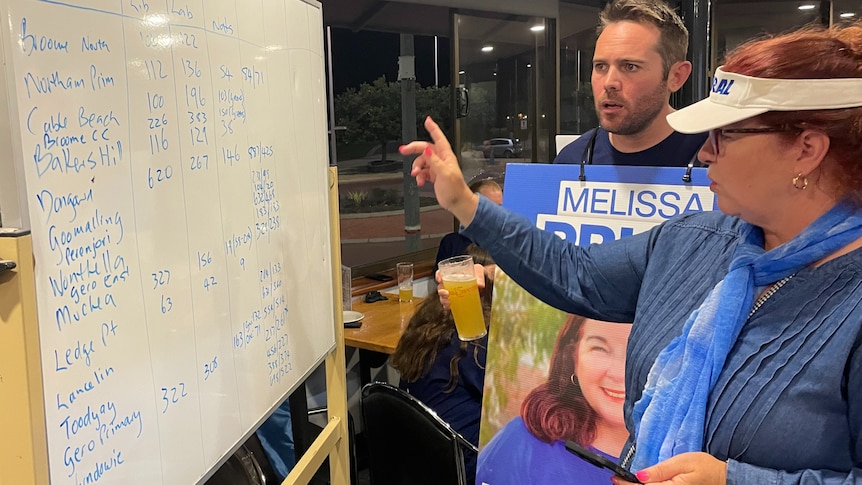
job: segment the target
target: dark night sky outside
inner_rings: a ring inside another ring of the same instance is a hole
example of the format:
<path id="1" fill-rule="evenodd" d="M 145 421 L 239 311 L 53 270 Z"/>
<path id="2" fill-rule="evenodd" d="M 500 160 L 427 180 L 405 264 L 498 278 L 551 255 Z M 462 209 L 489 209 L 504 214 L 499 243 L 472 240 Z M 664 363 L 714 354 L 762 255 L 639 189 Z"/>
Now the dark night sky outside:
<path id="1" fill-rule="evenodd" d="M 400 54 L 400 34 L 367 31 L 359 32 L 335 28 L 331 30 L 332 40 L 333 89 L 336 96 L 351 88 L 357 88 L 363 83 L 371 83 L 383 74 L 389 83 L 398 81 L 398 58 Z M 422 87 L 434 86 L 434 37 L 414 35 L 415 67 L 417 80 Z M 449 42 L 448 38 L 438 37 L 438 85 L 447 87 L 450 83 Z"/>

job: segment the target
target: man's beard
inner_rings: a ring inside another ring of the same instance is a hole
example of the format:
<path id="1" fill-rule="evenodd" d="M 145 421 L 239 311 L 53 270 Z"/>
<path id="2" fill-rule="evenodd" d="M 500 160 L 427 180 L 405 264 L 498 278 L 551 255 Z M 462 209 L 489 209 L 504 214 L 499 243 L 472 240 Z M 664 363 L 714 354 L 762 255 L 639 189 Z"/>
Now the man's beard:
<path id="1" fill-rule="evenodd" d="M 619 118 L 614 121 L 609 123 L 602 119 L 600 112 L 601 101 L 596 103 L 596 109 L 600 122 L 601 127 L 610 133 L 621 135 L 632 135 L 637 134 L 646 129 L 661 112 L 667 102 L 667 84 L 665 80 L 650 94 L 628 104 L 632 113 L 628 116 Z M 613 102 L 613 99 L 606 99 Z"/>

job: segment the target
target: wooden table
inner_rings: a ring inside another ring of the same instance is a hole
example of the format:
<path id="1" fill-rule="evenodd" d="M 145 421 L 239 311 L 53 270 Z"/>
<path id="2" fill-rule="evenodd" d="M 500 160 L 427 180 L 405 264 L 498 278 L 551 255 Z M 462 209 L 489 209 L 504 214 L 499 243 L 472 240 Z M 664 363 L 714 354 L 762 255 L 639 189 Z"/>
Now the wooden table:
<path id="1" fill-rule="evenodd" d="M 345 328 L 344 333 L 345 344 L 352 347 L 389 354 L 394 353 L 398 343 L 410 319 L 414 313 L 416 306 L 422 302 L 424 298 L 414 297 L 412 302 L 406 303 L 399 303 L 397 295 L 385 294 L 389 299 L 372 303 L 367 303 L 362 300 L 352 302 L 352 309 L 364 314 L 361 327 L 356 329 Z"/>
<path id="2" fill-rule="evenodd" d="M 406 303 L 399 303 L 397 295 L 385 294 L 390 299 L 371 303 L 367 303 L 362 300 L 352 302 L 352 309 L 365 314 L 360 328 L 344 328 L 344 335 L 345 345 L 359 348 L 360 380 L 363 385 L 370 382 L 371 367 L 380 367 L 395 350 L 404 331 L 417 306 L 422 302 L 424 298 L 414 297 L 412 302 Z"/>

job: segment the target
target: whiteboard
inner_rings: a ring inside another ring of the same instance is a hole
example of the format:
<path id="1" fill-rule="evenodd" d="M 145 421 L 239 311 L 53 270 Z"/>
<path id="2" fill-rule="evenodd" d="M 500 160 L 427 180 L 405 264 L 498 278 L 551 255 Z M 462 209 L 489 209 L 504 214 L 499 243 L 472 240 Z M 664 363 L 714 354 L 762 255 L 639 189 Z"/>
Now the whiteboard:
<path id="1" fill-rule="evenodd" d="M 38 313 L 51 484 L 122 483 L 188 484 L 201 481 L 334 346 L 321 4 L 296 0 L 75 0 L 61 1 L 15 0 L 1 4 L 14 163 L 23 170 L 36 267 Z"/>

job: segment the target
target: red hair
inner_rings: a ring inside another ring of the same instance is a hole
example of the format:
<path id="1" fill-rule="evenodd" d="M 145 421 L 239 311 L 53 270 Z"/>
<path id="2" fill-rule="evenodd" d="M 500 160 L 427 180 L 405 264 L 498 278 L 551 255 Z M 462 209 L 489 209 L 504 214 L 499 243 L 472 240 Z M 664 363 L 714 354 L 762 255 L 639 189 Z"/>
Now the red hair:
<path id="1" fill-rule="evenodd" d="M 558 333 L 551 359 L 548 380 L 531 391 L 521 405 L 521 416 L 527 428 L 533 436 L 542 441 L 549 443 L 556 441 L 572 440 L 586 447 L 596 438 L 596 424 L 598 416 L 586 400 L 574 374 L 578 347 L 582 334 L 582 328 L 586 318 L 572 314 Z"/>
<path id="2" fill-rule="evenodd" d="M 862 23 L 845 27 L 808 27 L 795 31 L 771 37 L 747 42 L 730 52 L 722 69 L 726 71 L 760 78 L 804 79 L 862 78 Z M 840 109 L 795 111 L 771 111 L 755 118 L 768 125 L 819 130 L 830 137 L 830 147 L 822 169 L 829 171 L 840 189 L 857 202 L 862 204 L 862 107 Z"/>

